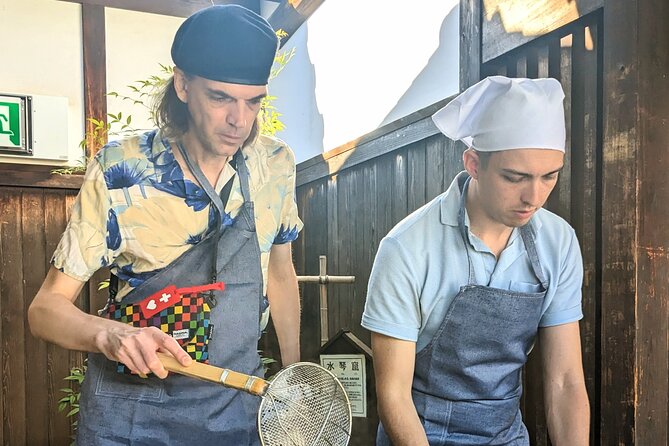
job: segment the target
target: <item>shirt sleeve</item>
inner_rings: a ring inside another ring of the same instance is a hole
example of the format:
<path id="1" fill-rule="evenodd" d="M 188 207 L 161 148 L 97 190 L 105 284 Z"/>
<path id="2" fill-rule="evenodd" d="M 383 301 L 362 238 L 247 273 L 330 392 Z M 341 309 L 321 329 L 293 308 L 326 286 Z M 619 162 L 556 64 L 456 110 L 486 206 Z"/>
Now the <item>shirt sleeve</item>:
<path id="1" fill-rule="evenodd" d="M 382 240 L 373 265 L 368 285 L 367 297 L 363 314 L 361 325 L 371 331 L 399 339 L 416 342 L 418 338 L 421 323 L 420 300 L 420 287 L 413 267 L 414 263 L 407 252 L 396 239 L 387 237 Z"/>
<path id="2" fill-rule="evenodd" d="M 287 173 L 284 178 L 284 193 L 281 199 L 282 200 L 279 221 L 279 228 L 272 244 L 282 244 L 289 243 L 297 239 L 299 233 L 303 227 L 303 223 L 298 215 L 295 190 L 296 186 L 296 171 L 294 155 L 291 149 L 286 146 L 274 162 L 282 164 Z"/>
<path id="3" fill-rule="evenodd" d="M 111 207 L 111 200 L 100 164 L 95 158 L 89 165 L 80 191 L 72 207 L 70 219 L 51 260 L 53 266 L 69 276 L 78 280 L 87 281 L 97 270 L 110 264 L 113 259 L 113 251 L 108 248 L 109 242 L 119 237 L 117 224 L 115 232 L 112 228 L 116 220 Z"/>
<path id="4" fill-rule="evenodd" d="M 583 316 L 582 309 L 582 296 L 583 264 L 579 245 L 576 237 L 572 230 L 571 241 L 562 265 L 559 277 L 557 289 L 548 306 L 544 312 L 538 326 L 543 327 L 560 325 L 580 320 Z"/>

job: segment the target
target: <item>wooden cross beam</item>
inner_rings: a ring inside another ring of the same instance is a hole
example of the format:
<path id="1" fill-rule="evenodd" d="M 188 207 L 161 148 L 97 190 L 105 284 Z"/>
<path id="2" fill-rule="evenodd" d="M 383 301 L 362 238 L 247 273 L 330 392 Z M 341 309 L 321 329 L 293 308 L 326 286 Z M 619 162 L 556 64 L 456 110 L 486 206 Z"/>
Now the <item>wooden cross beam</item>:
<path id="1" fill-rule="evenodd" d="M 303 283 L 319 283 L 320 305 L 321 346 L 328 342 L 328 312 L 327 289 L 327 284 L 332 283 L 355 283 L 355 276 L 327 276 L 327 257 L 322 254 L 319 258 L 319 276 L 298 276 L 298 282 Z"/>

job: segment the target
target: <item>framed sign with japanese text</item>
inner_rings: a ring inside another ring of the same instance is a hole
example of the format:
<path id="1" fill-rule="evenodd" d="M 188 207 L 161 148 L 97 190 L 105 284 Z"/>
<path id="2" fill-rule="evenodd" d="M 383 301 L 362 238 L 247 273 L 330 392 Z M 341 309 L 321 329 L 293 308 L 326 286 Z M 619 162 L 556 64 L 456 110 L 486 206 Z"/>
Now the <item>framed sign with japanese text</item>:
<path id="1" fill-rule="evenodd" d="M 339 379 L 347 393 L 350 401 L 352 413 L 354 417 L 367 417 L 367 400 L 365 354 L 320 354 L 320 360 L 321 366 L 332 373 Z"/>

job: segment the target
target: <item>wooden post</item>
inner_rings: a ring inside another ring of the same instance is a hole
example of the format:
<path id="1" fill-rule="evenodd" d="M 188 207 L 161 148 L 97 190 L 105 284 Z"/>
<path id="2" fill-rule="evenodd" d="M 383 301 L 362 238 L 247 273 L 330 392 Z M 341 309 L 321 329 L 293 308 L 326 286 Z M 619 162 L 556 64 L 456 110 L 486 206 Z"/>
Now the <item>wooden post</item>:
<path id="1" fill-rule="evenodd" d="M 327 287 L 327 283 L 354 283 L 355 279 L 355 276 L 327 276 L 327 257 L 322 254 L 319 258 L 319 276 L 298 276 L 298 282 L 303 283 L 319 283 L 320 313 L 320 322 L 321 346 L 328 342 L 329 337 L 328 314 Z"/>

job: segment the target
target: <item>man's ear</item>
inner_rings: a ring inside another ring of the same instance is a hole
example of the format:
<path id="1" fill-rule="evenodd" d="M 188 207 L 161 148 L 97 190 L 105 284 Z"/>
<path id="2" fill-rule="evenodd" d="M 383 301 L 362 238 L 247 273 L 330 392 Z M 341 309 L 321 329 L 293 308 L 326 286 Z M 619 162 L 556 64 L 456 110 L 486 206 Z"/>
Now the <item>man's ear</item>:
<path id="1" fill-rule="evenodd" d="M 188 81 L 187 77 L 184 72 L 179 69 L 180 68 L 174 67 L 174 87 L 178 98 L 184 103 L 188 103 Z"/>
<path id="2" fill-rule="evenodd" d="M 478 153 L 474 149 L 470 148 L 463 153 L 463 164 L 465 169 L 468 173 L 473 179 L 478 179 L 478 174 L 481 167 L 481 161 Z"/>

